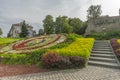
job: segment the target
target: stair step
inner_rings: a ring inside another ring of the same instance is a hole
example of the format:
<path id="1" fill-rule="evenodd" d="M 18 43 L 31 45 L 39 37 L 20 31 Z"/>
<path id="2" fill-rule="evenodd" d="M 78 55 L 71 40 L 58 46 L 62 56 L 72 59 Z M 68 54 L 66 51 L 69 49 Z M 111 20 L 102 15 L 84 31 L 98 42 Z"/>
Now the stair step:
<path id="1" fill-rule="evenodd" d="M 91 54 L 92 57 L 99 57 L 110 58 L 114 58 L 116 57 L 112 54 Z"/>
<path id="2" fill-rule="evenodd" d="M 113 49 L 112 49 L 110 44 L 109 41 L 106 40 L 102 41 L 104 40 L 100 41 L 102 40 L 96 40 L 98 41 L 94 41 L 96 42 L 94 43 L 92 51 L 89 59 L 88 64 L 94 66 L 98 66 L 110 68 L 120 69 L 120 67 L 117 63 L 116 58 L 115 60 L 115 56 L 113 52 Z"/>
<path id="3" fill-rule="evenodd" d="M 93 47 L 93 51 L 112 51 L 112 49 L 94 49 Z"/>
<path id="4" fill-rule="evenodd" d="M 97 42 L 100 43 L 108 43 L 108 41 L 95 41 L 97 44 Z"/>
<path id="5" fill-rule="evenodd" d="M 99 55 L 103 54 L 108 55 L 106 54 L 110 55 L 113 55 L 113 53 L 99 53 L 91 52 L 91 54 L 101 54 Z"/>
<path id="6" fill-rule="evenodd" d="M 96 42 L 93 44 L 98 44 L 109 45 L 109 43 L 96 43 Z"/>
<path id="7" fill-rule="evenodd" d="M 112 47 L 107 47 L 97 46 L 93 46 L 93 48 L 110 48 Z"/>
<path id="8" fill-rule="evenodd" d="M 92 61 L 97 61 L 108 62 L 113 63 L 117 63 L 115 59 L 111 58 L 107 58 L 99 57 L 90 57 L 89 60 Z"/>
<path id="9" fill-rule="evenodd" d="M 90 53 L 96 53 L 107 54 L 113 54 L 112 50 L 111 52 L 105 51 L 93 51 Z"/>
<path id="10" fill-rule="evenodd" d="M 98 46 L 103 47 L 110 47 L 110 45 L 94 45 L 94 47 L 100 47 Z"/>
<path id="11" fill-rule="evenodd" d="M 92 61 L 88 61 L 88 64 L 91 65 L 104 67 L 111 68 L 120 69 L 120 66 L 119 68 L 118 64 L 114 63 L 108 63 L 104 62 Z"/>
<path id="12" fill-rule="evenodd" d="M 112 48 L 108 47 L 110 48 L 106 47 L 93 47 L 93 49 L 111 49 L 112 51 Z"/>

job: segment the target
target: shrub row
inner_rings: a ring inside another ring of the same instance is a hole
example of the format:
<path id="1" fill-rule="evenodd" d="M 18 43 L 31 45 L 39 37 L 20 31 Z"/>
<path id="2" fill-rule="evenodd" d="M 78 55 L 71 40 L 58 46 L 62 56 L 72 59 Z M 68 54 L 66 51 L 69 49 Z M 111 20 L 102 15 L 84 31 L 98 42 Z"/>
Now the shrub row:
<path id="1" fill-rule="evenodd" d="M 110 41 L 113 48 L 116 55 L 116 56 L 120 58 L 120 44 L 118 40 L 116 39 L 111 39 Z"/>
<path id="2" fill-rule="evenodd" d="M 106 40 L 107 39 L 108 40 L 114 38 L 119 38 L 120 36 L 120 31 L 110 31 L 108 32 L 96 32 L 92 34 L 86 36 L 86 37 L 90 37 L 94 38 L 98 40 Z"/>
<path id="3" fill-rule="evenodd" d="M 66 68 L 70 68 L 75 67 L 73 68 L 78 67 L 84 67 L 86 63 L 87 59 L 86 61 L 86 58 L 81 57 L 77 56 L 70 56 L 72 57 L 64 56 L 60 56 L 58 53 L 54 52 L 49 52 L 45 54 L 44 54 L 41 60 L 42 62 L 43 67 L 48 68 L 58 68 L 62 69 Z"/>

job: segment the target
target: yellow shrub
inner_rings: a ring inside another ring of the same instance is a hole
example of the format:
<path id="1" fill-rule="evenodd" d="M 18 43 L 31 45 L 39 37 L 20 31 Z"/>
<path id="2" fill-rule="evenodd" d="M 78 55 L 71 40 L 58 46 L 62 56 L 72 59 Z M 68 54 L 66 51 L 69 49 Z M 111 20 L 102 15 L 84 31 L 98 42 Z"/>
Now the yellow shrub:
<path id="1" fill-rule="evenodd" d="M 120 39 L 119 39 L 117 41 L 120 45 Z"/>
<path id="2" fill-rule="evenodd" d="M 92 38 L 77 38 L 75 41 L 68 46 L 60 49 L 56 49 L 52 50 L 55 51 L 59 53 L 60 55 L 65 56 L 80 56 L 84 57 L 88 59 L 90 55 L 90 51 L 91 52 L 94 41 L 94 39 Z"/>

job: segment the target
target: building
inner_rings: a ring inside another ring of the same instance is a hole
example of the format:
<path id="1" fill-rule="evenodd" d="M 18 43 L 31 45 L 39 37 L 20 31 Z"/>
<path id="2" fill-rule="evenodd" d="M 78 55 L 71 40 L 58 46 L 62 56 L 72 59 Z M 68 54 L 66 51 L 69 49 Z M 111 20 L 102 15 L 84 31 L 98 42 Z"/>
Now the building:
<path id="1" fill-rule="evenodd" d="M 13 24 L 12 24 L 11 28 L 8 34 L 8 37 L 12 37 L 15 38 L 19 37 L 20 32 L 21 34 L 21 30 L 23 23 L 24 22 L 19 22 L 21 23 Z M 28 31 L 29 32 L 28 37 L 33 37 L 36 33 L 33 29 L 33 27 L 27 24 L 26 23 Z"/>

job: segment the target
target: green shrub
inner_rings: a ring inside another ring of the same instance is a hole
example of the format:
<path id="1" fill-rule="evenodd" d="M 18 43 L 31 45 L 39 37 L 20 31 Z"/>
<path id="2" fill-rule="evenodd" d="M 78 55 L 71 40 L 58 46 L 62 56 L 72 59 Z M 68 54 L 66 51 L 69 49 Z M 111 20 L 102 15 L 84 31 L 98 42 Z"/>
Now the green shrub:
<path id="1" fill-rule="evenodd" d="M 55 45 L 49 48 L 49 49 L 53 49 L 60 48 L 58 49 L 63 48 L 68 46 L 74 41 L 75 41 L 76 38 L 82 38 L 82 36 L 75 34 L 67 34 L 66 37 L 67 37 L 66 41 L 60 44 Z"/>
<path id="2" fill-rule="evenodd" d="M 77 39 L 68 46 L 63 48 L 58 49 L 60 48 L 57 48 L 49 51 L 51 51 L 56 52 L 60 54 L 62 56 L 78 56 L 85 57 L 87 60 L 89 58 L 91 50 L 93 45 L 94 39 L 92 38 L 75 38 Z"/>
<path id="3" fill-rule="evenodd" d="M 67 37 L 68 42 L 69 41 L 73 41 L 77 38 L 82 38 L 82 36 L 75 34 L 68 34 Z"/>
<path id="4" fill-rule="evenodd" d="M 100 32 L 88 35 L 85 37 L 90 37 L 94 38 L 98 40 L 102 40 L 107 39 L 108 40 L 114 38 L 120 38 L 120 31 L 110 31 L 108 32 Z"/>
<path id="5" fill-rule="evenodd" d="M 27 55 L 25 59 L 27 65 L 28 64 L 32 64 L 30 65 L 35 64 L 39 64 L 40 60 L 42 56 L 46 51 L 47 50 L 37 50 L 35 51 L 34 51 L 30 54 Z"/>
<path id="6" fill-rule="evenodd" d="M 26 55 L 27 54 L 0 54 L 1 59 L 2 57 L 1 61 L 2 63 L 9 64 L 24 64 L 25 60 L 24 62 Z"/>
<path id="7" fill-rule="evenodd" d="M 40 61 L 41 57 L 45 52 L 45 50 L 39 50 L 35 51 L 30 54 L 0 54 L 1 59 L 2 57 L 1 61 L 2 63 L 9 64 L 22 64 L 29 65 L 36 64 L 37 65 L 41 63 Z"/>

